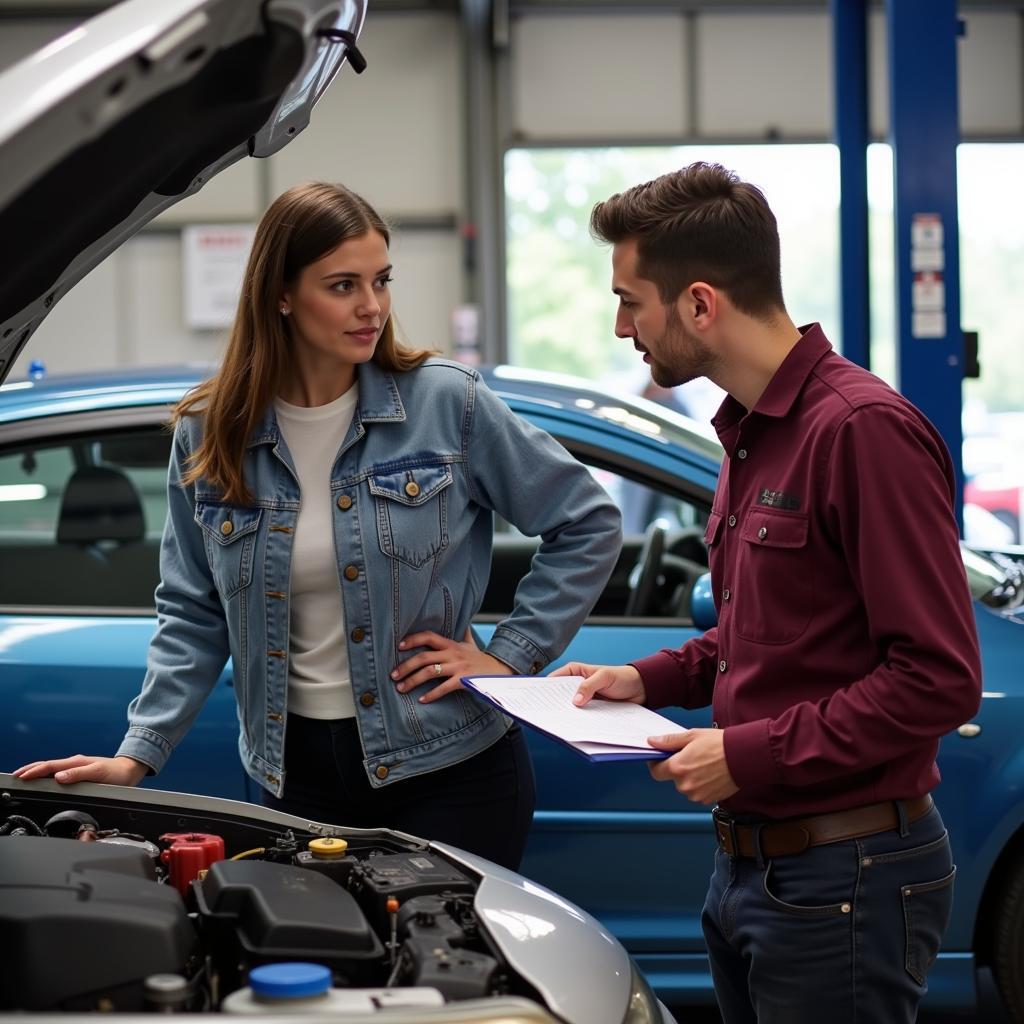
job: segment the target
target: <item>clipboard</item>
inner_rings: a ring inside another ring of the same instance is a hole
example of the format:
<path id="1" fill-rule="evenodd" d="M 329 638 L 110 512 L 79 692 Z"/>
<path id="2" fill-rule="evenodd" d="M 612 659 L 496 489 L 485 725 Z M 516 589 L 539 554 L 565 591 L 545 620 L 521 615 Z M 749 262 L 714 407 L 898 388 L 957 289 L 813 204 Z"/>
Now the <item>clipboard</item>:
<path id="1" fill-rule="evenodd" d="M 578 708 L 570 702 L 582 678 L 572 676 L 548 677 L 493 675 L 460 678 L 466 688 L 505 714 L 569 748 L 592 763 L 662 760 L 672 755 L 673 751 L 658 751 L 646 744 L 646 736 L 685 731 L 681 726 L 667 718 L 637 704 L 593 698 L 585 708 Z"/>

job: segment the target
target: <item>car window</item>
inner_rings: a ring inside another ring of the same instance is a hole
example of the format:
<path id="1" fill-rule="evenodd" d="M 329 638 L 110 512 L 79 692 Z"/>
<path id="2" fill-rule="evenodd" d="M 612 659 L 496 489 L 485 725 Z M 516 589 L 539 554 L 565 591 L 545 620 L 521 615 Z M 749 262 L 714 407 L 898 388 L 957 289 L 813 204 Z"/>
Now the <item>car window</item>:
<path id="1" fill-rule="evenodd" d="M 83 435 L 8 448 L 0 456 L 0 606 L 81 609 L 115 608 L 152 609 L 154 590 L 159 577 L 159 544 L 166 515 L 166 477 L 171 438 L 163 429 L 156 429 L 109 434 Z"/>
<path id="2" fill-rule="evenodd" d="M 644 533 L 652 523 L 659 522 L 668 529 L 705 526 L 708 518 L 707 511 L 683 498 L 670 494 L 647 483 L 635 480 L 610 471 L 591 467 L 591 471 L 616 503 L 623 517 L 622 528 L 625 536 Z"/>
<path id="3" fill-rule="evenodd" d="M 623 549 L 615 569 L 592 613 L 592 620 L 664 619 L 679 623 L 691 621 L 689 598 L 695 581 L 708 570 L 708 556 L 703 540 L 710 508 L 660 487 L 601 466 L 587 466 L 618 507 L 623 515 Z M 491 573 L 481 610 L 484 621 L 496 621 L 512 611 L 517 584 L 528 571 L 539 539 L 525 537 L 502 519 L 496 519 Z M 654 528 L 664 531 L 662 551 L 649 568 L 654 577 L 654 586 L 643 588 L 646 594 L 642 608 L 637 606 L 634 594 L 638 587 L 647 534 Z"/>
<path id="4" fill-rule="evenodd" d="M 166 514 L 166 476 L 171 438 L 161 427 L 144 430 L 78 436 L 5 449 L 0 460 L 0 608 L 111 609 L 152 610 L 153 593 L 159 580 L 159 545 Z M 619 562 L 593 613 L 596 617 L 685 619 L 689 618 L 689 591 L 708 563 L 702 538 L 707 519 L 707 508 L 661 488 L 602 467 L 589 468 L 623 513 L 624 543 Z M 492 570 L 481 611 L 485 618 L 501 618 L 512 610 L 516 587 L 528 570 L 539 540 L 524 536 L 499 519 L 496 523 Z M 664 551 L 655 567 L 657 586 L 644 608 L 630 608 L 630 595 L 636 587 L 645 534 L 653 525 L 665 530 Z"/>

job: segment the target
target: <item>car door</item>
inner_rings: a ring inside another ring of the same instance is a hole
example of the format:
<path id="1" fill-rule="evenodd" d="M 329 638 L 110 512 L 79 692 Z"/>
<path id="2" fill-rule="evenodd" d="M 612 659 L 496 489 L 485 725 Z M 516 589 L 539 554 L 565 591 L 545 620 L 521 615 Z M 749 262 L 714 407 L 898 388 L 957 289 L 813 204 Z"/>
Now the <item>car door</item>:
<path id="1" fill-rule="evenodd" d="M 162 425 L 167 411 L 160 409 L 142 417 L 149 422 L 123 426 L 124 415 L 56 416 L 18 427 L 17 438 L 0 448 L 0 699 L 0 751 L 5 772 L 34 760 L 86 753 L 109 755 L 115 753 L 126 727 L 125 709 L 144 679 L 149 641 L 155 627 L 153 593 L 159 578 L 159 543 L 166 513 L 166 476 L 170 437 Z M 237 756 L 237 724 L 229 665 L 192 729 L 160 775 L 143 783 L 158 788 L 246 799 L 254 795 Z"/>
<path id="2" fill-rule="evenodd" d="M 707 967 L 699 920 L 715 848 L 708 808 L 688 802 L 666 783 L 654 783 L 644 762 L 592 764 L 562 745 L 530 729 L 526 730 L 537 779 L 538 802 L 522 872 L 560 893 L 597 917 L 626 945 L 661 992 L 684 991 L 687 976 L 706 977 Z M 550 432 L 587 465 L 624 512 L 623 555 L 601 599 L 564 654 L 551 667 L 570 661 L 620 664 L 667 647 L 677 647 L 699 632 L 692 620 L 687 599 L 693 582 L 708 566 L 703 539 L 712 497 L 706 483 L 668 450 L 657 453 L 628 431 L 604 431 L 541 415 L 526 404 L 519 411 Z M 485 640 L 498 620 L 511 609 L 515 584 L 527 569 L 536 542 L 499 523 L 490 586 L 475 627 Z M 635 573 L 646 533 L 660 525 L 665 531 L 665 578 L 654 606 L 627 616 L 630 575 Z M 661 711 L 682 727 L 710 726 L 710 709 L 687 711 L 671 707 Z"/>

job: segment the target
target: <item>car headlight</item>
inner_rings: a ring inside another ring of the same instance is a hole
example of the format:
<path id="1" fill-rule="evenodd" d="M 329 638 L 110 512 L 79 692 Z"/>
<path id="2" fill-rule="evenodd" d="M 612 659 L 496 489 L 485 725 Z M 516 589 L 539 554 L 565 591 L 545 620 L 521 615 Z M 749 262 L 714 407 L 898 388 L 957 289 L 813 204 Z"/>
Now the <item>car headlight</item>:
<path id="1" fill-rule="evenodd" d="M 630 958 L 631 972 L 631 985 L 629 1002 L 623 1020 L 623 1024 L 666 1024 L 666 1020 L 656 996 L 634 962 Z"/>

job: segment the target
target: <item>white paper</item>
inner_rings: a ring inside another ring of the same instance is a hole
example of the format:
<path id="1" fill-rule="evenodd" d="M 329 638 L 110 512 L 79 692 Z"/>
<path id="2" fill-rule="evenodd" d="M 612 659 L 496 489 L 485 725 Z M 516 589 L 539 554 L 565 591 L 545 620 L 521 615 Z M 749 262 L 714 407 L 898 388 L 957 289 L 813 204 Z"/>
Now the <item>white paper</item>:
<path id="1" fill-rule="evenodd" d="M 647 741 L 647 737 L 687 731 L 683 727 L 669 719 L 637 704 L 593 698 L 585 707 L 576 707 L 571 700 L 584 678 L 573 676 L 546 677 L 471 677 L 472 686 L 497 702 L 512 715 L 575 744 L 583 750 L 592 753 L 629 749 L 653 749 Z"/>
<path id="2" fill-rule="evenodd" d="M 185 322 L 192 329 L 215 329 L 230 326 L 235 316 L 243 276 L 255 232 L 254 225 L 192 225 L 182 229 L 183 289 Z"/>
<path id="3" fill-rule="evenodd" d="M 931 248 L 911 247 L 911 271 L 944 271 L 944 248 Z"/>
<path id="4" fill-rule="evenodd" d="M 918 213 L 913 215 L 911 227 L 911 243 L 913 247 L 922 249 L 935 248 L 941 248 L 944 243 L 944 232 L 941 216 L 937 213 Z"/>
<path id="5" fill-rule="evenodd" d="M 912 338 L 944 338 L 946 334 L 946 315 L 944 311 L 912 311 Z"/>

